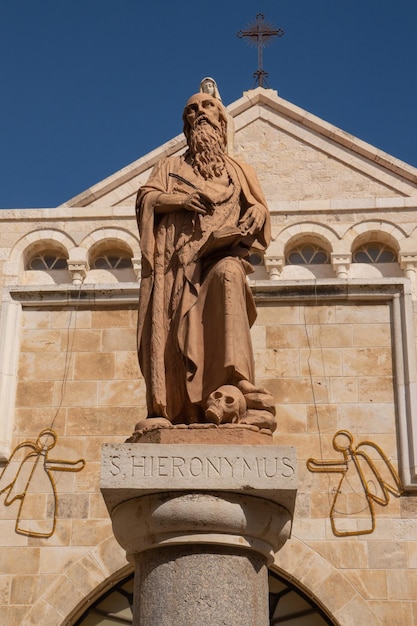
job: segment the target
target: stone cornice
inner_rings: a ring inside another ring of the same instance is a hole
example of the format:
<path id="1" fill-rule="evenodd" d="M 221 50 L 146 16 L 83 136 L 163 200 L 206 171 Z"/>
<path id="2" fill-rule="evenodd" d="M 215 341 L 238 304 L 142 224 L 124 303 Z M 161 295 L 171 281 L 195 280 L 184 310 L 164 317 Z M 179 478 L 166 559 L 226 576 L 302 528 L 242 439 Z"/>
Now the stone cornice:
<path id="1" fill-rule="evenodd" d="M 362 212 L 366 213 L 373 212 L 406 210 L 417 211 L 417 196 L 413 197 L 386 197 L 345 199 L 341 198 L 314 200 L 277 201 L 270 203 L 270 211 L 272 215 L 285 214 L 315 213 L 338 212 L 336 213 Z M 13 209 L 5 209 L 0 212 L 0 222 L 5 222 L 19 220 L 24 220 L 29 223 L 34 222 L 55 220 L 70 221 L 74 219 L 86 221 L 94 219 L 112 220 L 135 219 L 134 209 L 130 205 L 107 206 L 67 206 L 61 205 L 56 207 Z"/>

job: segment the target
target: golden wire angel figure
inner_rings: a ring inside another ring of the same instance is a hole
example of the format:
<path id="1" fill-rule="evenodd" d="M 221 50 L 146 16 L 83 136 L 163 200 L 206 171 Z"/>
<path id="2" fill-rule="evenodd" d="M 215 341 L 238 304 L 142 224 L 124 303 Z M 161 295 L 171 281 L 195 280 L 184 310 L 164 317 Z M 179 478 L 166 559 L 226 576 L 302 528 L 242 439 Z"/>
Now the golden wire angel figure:
<path id="1" fill-rule="evenodd" d="M 77 472 L 83 469 L 86 463 L 82 458 L 75 461 L 48 459 L 49 451 L 56 445 L 57 435 L 53 430 L 45 429 L 39 433 L 36 443 L 26 441 L 16 446 L 9 460 L 0 477 L 0 493 L 6 493 L 4 503 L 7 507 L 17 500 L 21 500 L 16 520 L 15 529 L 17 533 L 34 537 L 49 537 L 53 534 L 56 525 L 57 501 L 56 485 L 52 474 L 53 471 L 70 471 Z M 53 508 L 52 516 L 46 517 L 45 502 L 52 495 Z M 46 499 L 39 498 L 39 494 L 46 494 Z M 42 505 L 39 511 L 37 506 Z"/>
<path id="2" fill-rule="evenodd" d="M 342 453 L 343 459 L 318 460 L 313 458 L 307 459 L 307 467 L 311 472 L 330 473 L 337 473 L 341 475 L 330 510 L 330 520 L 333 533 L 337 536 L 352 536 L 372 533 L 375 528 L 375 517 L 374 502 L 385 507 L 389 502 L 389 493 L 399 497 L 403 491 L 400 478 L 391 462 L 379 446 L 369 441 L 363 441 L 353 448 L 353 437 L 351 433 L 345 430 L 340 430 L 333 436 L 333 448 Z M 356 518 L 360 527 L 355 530 L 348 529 L 352 518 Z"/>

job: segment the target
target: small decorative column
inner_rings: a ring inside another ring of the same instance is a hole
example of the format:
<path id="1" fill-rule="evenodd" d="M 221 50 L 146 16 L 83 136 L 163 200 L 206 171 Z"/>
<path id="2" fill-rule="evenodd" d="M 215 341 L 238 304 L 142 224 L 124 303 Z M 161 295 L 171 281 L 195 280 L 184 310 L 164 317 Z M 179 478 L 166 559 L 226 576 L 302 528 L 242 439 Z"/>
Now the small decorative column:
<path id="1" fill-rule="evenodd" d="M 134 626 L 219 626 L 223 624 L 238 624 L 242 626 L 265 626 L 269 625 L 268 606 L 268 578 L 267 565 L 289 537 L 296 492 L 295 454 L 294 448 L 271 445 L 272 436 L 240 428 L 231 435 L 232 429 L 215 428 L 203 430 L 175 428 L 160 432 L 160 442 L 131 443 L 103 446 L 101 489 L 111 516 L 115 537 L 126 551 L 128 559 L 135 561 Z M 199 433 L 204 433 L 206 443 L 194 443 Z"/>
<path id="2" fill-rule="evenodd" d="M 84 281 L 88 271 L 88 266 L 86 262 L 80 262 L 76 263 L 67 261 L 69 262 L 67 263 L 69 272 L 71 273 L 73 285 L 81 285 Z"/>
<path id="3" fill-rule="evenodd" d="M 137 281 L 140 281 L 141 275 L 142 261 L 141 257 L 134 257 L 136 258 L 132 258 L 132 265 L 135 276 Z"/>
<path id="4" fill-rule="evenodd" d="M 270 280 L 279 280 L 284 264 L 284 256 L 265 256 L 265 266 L 267 270 Z"/>
<path id="5" fill-rule="evenodd" d="M 331 260 L 332 266 L 337 278 L 343 279 L 347 279 L 349 270 L 351 263 L 352 257 L 351 253 L 342 254 L 338 253 L 331 253 Z"/>
<path id="6" fill-rule="evenodd" d="M 417 288 L 416 280 L 417 260 L 417 253 L 400 253 L 400 266 L 404 271 L 406 278 L 410 279 L 412 290 L 413 297 L 416 298 Z"/>
<path id="7" fill-rule="evenodd" d="M 87 250 L 81 247 L 77 248 L 74 248 L 69 251 L 69 257 L 67 261 L 68 270 L 71 274 L 72 278 L 72 283 L 75 285 L 80 285 L 83 283 L 90 268 L 89 267 L 87 255 Z"/>

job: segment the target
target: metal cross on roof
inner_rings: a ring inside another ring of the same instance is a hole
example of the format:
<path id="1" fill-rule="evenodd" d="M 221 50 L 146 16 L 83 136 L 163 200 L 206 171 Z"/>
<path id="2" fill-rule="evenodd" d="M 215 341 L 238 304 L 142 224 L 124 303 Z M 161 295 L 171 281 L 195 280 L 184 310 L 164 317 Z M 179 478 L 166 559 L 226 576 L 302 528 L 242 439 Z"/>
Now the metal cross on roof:
<path id="1" fill-rule="evenodd" d="M 256 15 L 256 22 L 249 25 L 246 30 L 239 30 L 236 37 L 248 39 L 248 44 L 258 47 L 258 70 L 252 75 L 255 79 L 254 87 L 258 86 L 263 87 L 269 87 L 266 80 L 268 74 L 263 68 L 263 49 L 272 38 L 277 36 L 280 37 L 284 35 L 283 29 L 274 27 L 264 21 L 264 16 L 261 12 Z"/>

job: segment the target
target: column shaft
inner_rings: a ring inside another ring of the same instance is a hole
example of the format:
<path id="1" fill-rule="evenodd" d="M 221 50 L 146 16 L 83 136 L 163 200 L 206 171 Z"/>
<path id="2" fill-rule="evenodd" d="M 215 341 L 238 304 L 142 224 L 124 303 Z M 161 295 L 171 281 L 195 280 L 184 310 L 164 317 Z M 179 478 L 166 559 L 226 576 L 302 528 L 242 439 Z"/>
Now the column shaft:
<path id="1" fill-rule="evenodd" d="M 269 626 L 268 608 L 268 576 L 265 557 L 248 550 L 231 549 L 221 546 L 168 546 L 142 552 L 135 558 L 134 626 Z"/>

